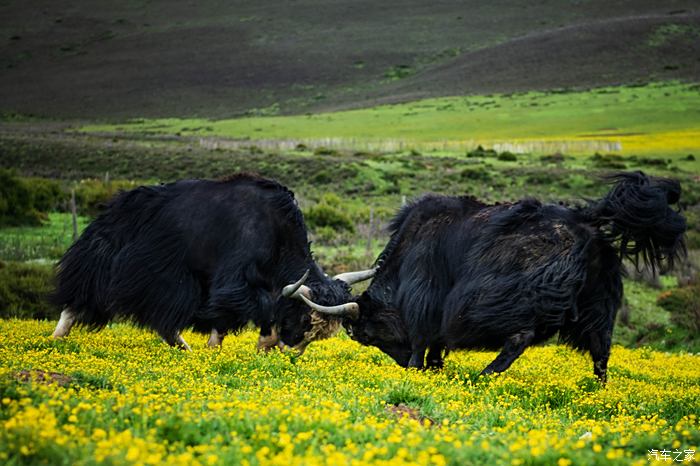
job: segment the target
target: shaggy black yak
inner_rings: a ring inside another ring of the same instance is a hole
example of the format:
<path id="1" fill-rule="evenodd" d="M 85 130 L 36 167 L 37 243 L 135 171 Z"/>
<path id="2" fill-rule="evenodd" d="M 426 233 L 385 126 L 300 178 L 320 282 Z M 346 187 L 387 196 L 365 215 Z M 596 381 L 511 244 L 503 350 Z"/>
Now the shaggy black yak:
<path id="1" fill-rule="evenodd" d="M 209 345 L 219 345 L 226 332 L 239 330 L 251 321 L 261 328 L 260 346 L 267 348 L 279 344 L 288 344 L 303 350 L 311 337 L 327 336 L 312 327 L 313 316 L 307 306 L 326 311 L 357 312 L 357 305 L 351 302 L 349 283 L 370 277 L 371 273 L 352 273 L 332 278 L 327 277 L 313 260 L 302 215 L 292 192 L 276 182 L 253 175 L 240 174 L 221 180 L 188 180 L 157 186 L 142 187 L 117 195 L 68 250 L 58 264 L 57 287 L 51 301 L 64 308 L 53 337 L 65 337 L 75 322 L 94 328 L 102 327 L 118 315 L 126 316 L 140 325 L 154 330 L 169 344 L 189 348 L 179 333 L 191 325 L 197 330 L 211 333 Z"/>

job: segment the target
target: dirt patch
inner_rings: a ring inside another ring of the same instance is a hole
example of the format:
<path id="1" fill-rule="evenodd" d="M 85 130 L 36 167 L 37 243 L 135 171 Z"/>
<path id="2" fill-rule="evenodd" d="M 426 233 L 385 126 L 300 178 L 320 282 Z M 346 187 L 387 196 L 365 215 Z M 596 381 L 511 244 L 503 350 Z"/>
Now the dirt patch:
<path id="1" fill-rule="evenodd" d="M 407 417 L 414 420 L 419 421 L 422 425 L 426 425 L 427 420 L 427 426 L 432 426 L 436 424 L 436 421 L 426 416 L 421 415 L 419 410 L 410 407 L 402 403 L 396 405 L 387 405 L 385 409 L 389 413 L 397 417 Z"/>
<path id="2" fill-rule="evenodd" d="M 54 383 L 58 384 L 60 386 L 68 386 L 74 380 L 69 376 L 64 374 L 53 372 L 48 372 L 38 369 L 34 369 L 32 370 L 23 370 L 14 375 L 16 379 L 22 382 L 31 382 L 47 384 Z"/>

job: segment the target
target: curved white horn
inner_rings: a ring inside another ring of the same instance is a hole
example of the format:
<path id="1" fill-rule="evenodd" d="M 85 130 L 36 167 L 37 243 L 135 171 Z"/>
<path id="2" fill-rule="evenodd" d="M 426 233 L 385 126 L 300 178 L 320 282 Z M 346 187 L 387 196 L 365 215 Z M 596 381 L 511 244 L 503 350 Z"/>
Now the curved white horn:
<path id="1" fill-rule="evenodd" d="M 302 299 L 307 305 L 318 312 L 325 314 L 339 316 L 343 316 L 347 315 L 353 318 L 357 318 L 359 315 L 359 305 L 354 302 L 350 302 L 334 306 L 325 306 L 315 303 L 302 294 L 298 294 L 298 297 Z"/>
<path id="2" fill-rule="evenodd" d="M 286 297 L 290 297 L 294 295 L 300 287 L 302 287 L 304 282 L 308 277 L 311 270 L 307 269 L 303 276 L 297 282 L 288 285 L 283 288 L 282 292 L 282 296 Z"/>
<path id="3" fill-rule="evenodd" d="M 332 278 L 335 280 L 340 280 L 345 282 L 349 285 L 372 278 L 377 273 L 378 267 L 373 268 L 365 270 L 350 272 L 342 273 L 337 275 Z"/>

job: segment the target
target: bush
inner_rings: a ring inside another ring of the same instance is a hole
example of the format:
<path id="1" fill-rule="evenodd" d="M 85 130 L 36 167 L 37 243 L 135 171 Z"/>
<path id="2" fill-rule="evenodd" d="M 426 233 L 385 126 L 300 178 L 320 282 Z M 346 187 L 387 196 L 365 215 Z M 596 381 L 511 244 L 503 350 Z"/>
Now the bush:
<path id="1" fill-rule="evenodd" d="M 76 202 L 79 213 L 90 216 L 95 216 L 101 211 L 101 206 L 111 199 L 114 195 L 121 191 L 133 189 L 137 186 L 137 182 L 122 180 L 105 183 L 101 180 L 95 179 L 81 180 L 75 189 Z"/>
<path id="2" fill-rule="evenodd" d="M 307 227 L 313 230 L 326 227 L 330 228 L 338 232 L 341 231 L 355 232 L 355 225 L 349 215 L 342 210 L 341 199 L 336 195 L 332 193 L 326 193 L 317 204 L 309 208 L 304 211 L 304 216 Z M 325 230 L 325 234 L 328 235 L 328 230 Z"/>
<path id="3" fill-rule="evenodd" d="M 549 163 L 560 164 L 564 162 L 566 158 L 563 154 L 559 152 L 555 152 L 555 153 L 548 155 L 541 156 L 540 159 L 543 163 Z"/>
<path id="4" fill-rule="evenodd" d="M 591 160 L 595 166 L 599 168 L 620 170 L 622 169 L 626 169 L 627 167 L 622 156 L 614 154 L 606 154 L 604 155 L 597 153 L 591 157 Z"/>
<path id="5" fill-rule="evenodd" d="M 696 282 L 684 287 L 676 288 L 663 293 L 657 298 L 657 303 L 671 314 L 671 321 L 678 326 L 693 332 L 700 332 L 700 282 Z"/>
<path id="6" fill-rule="evenodd" d="M 319 147 L 314 150 L 314 155 L 329 156 L 336 156 L 340 155 L 338 151 L 337 150 L 324 147 Z"/>
<path id="7" fill-rule="evenodd" d="M 517 156 L 514 154 L 510 152 L 506 151 L 501 153 L 497 156 L 497 159 L 501 161 L 517 161 Z"/>
<path id="8" fill-rule="evenodd" d="M 528 176 L 525 180 L 526 184 L 533 185 L 550 186 L 560 180 L 558 176 L 546 171 L 541 171 L 539 172 L 534 172 Z"/>
<path id="9" fill-rule="evenodd" d="M 53 279 L 54 275 L 53 268 L 48 265 L 23 263 L 19 262 L 0 262 L 0 318 L 11 318 L 58 319 L 61 310 L 49 304 L 46 298 L 53 288 Z"/>
<path id="10" fill-rule="evenodd" d="M 477 148 L 471 151 L 467 152 L 467 157 L 471 158 L 476 157 L 482 158 L 489 157 L 496 157 L 497 155 L 496 151 L 492 149 L 484 149 L 480 144 Z"/>
<path id="11" fill-rule="evenodd" d="M 42 216 L 35 207 L 35 201 L 34 194 L 30 188 L 30 184 L 15 175 L 14 171 L 0 168 L 0 226 L 40 225 Z"/>
<path id="12" fill-rule="evenodd" d="M 461 175 L 460 174 L 462 180 L 468 180 L 486 182 L 490 182 L 492 178 L 491 174 L 483 168 L 478 167 L 474 168 L 469 167 L 462 170 Z"/>

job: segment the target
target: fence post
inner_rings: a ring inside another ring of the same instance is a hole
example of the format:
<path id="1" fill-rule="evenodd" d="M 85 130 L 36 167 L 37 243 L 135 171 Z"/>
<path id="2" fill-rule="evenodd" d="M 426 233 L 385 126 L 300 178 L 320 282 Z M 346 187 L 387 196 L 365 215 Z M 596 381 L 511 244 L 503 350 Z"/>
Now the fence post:
<path id="1" fill-rule="evenodd" d="M 70 206 L 72 218 L 73 236 L 72 234 L 73 241 L 77 240 L 78 236 L 77 210 L 75 196 L 75 189 L 71 189 L 71 193 Z"/>
<path id="2" fill-rule="evenodd" d="M 373 233 L 374 215 L 374 211 L 372 206 L 370 209 L 370 213 L 368 233 L 366 251 L 366 255 L 368 256 L 371 254 L 372 250 L 372 239 Z"/>

